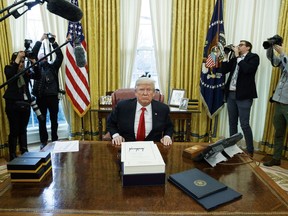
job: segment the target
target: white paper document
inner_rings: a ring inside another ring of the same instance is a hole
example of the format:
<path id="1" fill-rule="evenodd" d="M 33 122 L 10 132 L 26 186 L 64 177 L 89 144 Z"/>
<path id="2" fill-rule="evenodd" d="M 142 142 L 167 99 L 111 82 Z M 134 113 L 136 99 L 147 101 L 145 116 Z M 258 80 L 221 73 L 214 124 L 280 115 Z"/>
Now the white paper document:
<path id="1" fill-rule="evenodd" d="M 219 153 L 216 153 L 207 159 L 205 157 L 204 159 L 213 167 L 217 166 L 215 165 L 223 161 L 226 161 L 227 159 L 221 152 L 217 152 Z"/>
<path id="2" fill-rule="evenodd" d="M 53 153 L 68 152 L 78 152 L 79 150 L 79 140 L 74 140 L 72 141 L 55 141 L 54 150 L 53 148 Z"/>
<path id="3" fill-rule="evenodd" d="M 242 153 L 244 152 L 238 147 L 239 146 L 235 144 L 235 145 L 228 147 L 224 149 L 225 152 L 231 159 L 235 154 Z"/>
<path id="4" fill-rule="evenodd" d="M 129 174 L 150 173 L 165 173 L 165 162 L 164 162 L 161 154 L 157 146 L 154 142 L 150 141 L 144 141 L 142 142 L 123 142 L 121 145 L 121 159 L 123 171 L 123 174 Z"/>

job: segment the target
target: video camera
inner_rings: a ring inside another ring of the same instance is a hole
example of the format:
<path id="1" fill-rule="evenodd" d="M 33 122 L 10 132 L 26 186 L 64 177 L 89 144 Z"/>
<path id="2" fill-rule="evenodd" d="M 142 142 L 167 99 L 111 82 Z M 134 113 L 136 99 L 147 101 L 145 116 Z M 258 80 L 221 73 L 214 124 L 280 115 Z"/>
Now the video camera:
<path id="1" fill-rule="evenodd" d="M 49 42 L 53 44 L 55 41 L 55 36 L 50 33 L 46 33 L 47 37 L 49 41 Z"/>
<path id="2" fill-rule="evenodd" d="M 273 37 L 267 39 L 267 41 L 264 41 L 263 44 L 264 49 L 267 49 L 271 47 L 276 44 L 277 45 L 282 46 L 283 40 L 283 38 L 282 37 L 278 35 L 274 35 Z"/>
<path id="3" fill-rule="evenodd" d="M 32 50 L 31 49 L 31 45 L 33 41 L 30 39 L 25 39 L 24 41 L 25 53 L 25 57 L 35 59 L 36 57 Z"/>

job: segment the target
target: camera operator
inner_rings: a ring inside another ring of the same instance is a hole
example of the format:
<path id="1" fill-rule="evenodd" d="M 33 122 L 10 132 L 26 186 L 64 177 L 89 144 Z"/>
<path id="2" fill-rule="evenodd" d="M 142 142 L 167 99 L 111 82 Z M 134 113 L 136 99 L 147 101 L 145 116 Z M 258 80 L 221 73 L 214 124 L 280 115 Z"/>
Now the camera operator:
<path id="1" fill-rule="evenodd" d="M 13 160 L 16 156 L 16 150 L 17 144 L 19 141 L 21 154 L 22 154 L 28 151 L 27 144 L 27 126 L 29 121 L 31 108 L 30 106 L 31 100 L 31 96 L 29 90 L 29 79 L 40 79 L 41 74 L 39 68 L 36 64 L 30 71 L 25 72 L 17 77 L 17 78 L 8 83 L 8 86 L 5 92 L 3 97 L 6 102 L 5 112 L 6 112 L 9 123 L 9 129 L 10 131 L 8 140 L 10 160 Z M 25 51 L 20 51 L 12 54 L 11 60 L 9 65 L 6 65 L 4 69 L 7 81 L 19 73 L 24 70 L 25 56 Z M 35 63 L 36 59 L 32 58 L 28 58 L 31 63 Z"/>
<path id="2" fill-rule="evenodd" d="M 268 59 L 270 60 L 273 66 L 281 68 L 281 76 L 279 80 L 276 88 L 272 97 L 272 102 L 274 102 L 275 108 L 273 120 L 273 124 L 275 129 L 274 146 L 274 151 L 272 160 L 262 163 L 266 166 L 281 165 L 281 159 L 284 142 L 285 133 L 287 128 L 288 122 L 288 61 L 288 56 L 284 52 L 282 45 L 283 40 L 279 41 L 279 40 L 274 41 L 272 40 L 267 40 L 272 42 L 269 48 L 267 48 L 266 54 Z M 280 56 L 274 56 L 274 49 L 279 55 Z M 276 34 L 273 38 L 277 39 Z M 263 45 L 264 47 L 264 42 Z"/>
<path id="3" fill-rule="evenodd" d="M 253 141 L 253 134 L 250 125 L 250 113 L 254 98 L 257 98 L 257 94 L 255 81 L 255 77 L 257 69 L 259 65 L 259 56 L 256 54 L 251 52 L 252 50 L 252 45 L 249 41 L 241 40 L 238 46 L 233 46 L 231 52 L 234 52 L 233 57 L 227 61 L 222 61 L 222 72 L 225 74 L 230 73 L 227 81 L 225 85 L 225 98 L 227 102 L 228 115 L 229 119 L 229 125 L 230 137 L 238 132 L 238 117 L 240 120 L 240 124 L 245 137 L 247 152 L 250 157 L 253 157 L 254 150 Z M 228 55 L 225 51 L 225 58 L 227 59 Z"/>
<path id="4" fill-rule="evenodd" d="M 48 139 L 48 134 L 46 125 L 47 111 L 48 109 L 50 114 L 51 128 L 51 140 L 54 141 L 58 140 L 58 136 L 57 132 L 58 128 L 58 123 L 59 101 L 58 97 L 59 87 L 58 76 L 58 72 L 63 60 L 63 55 L 61 49 L 57 49 L 55 52 L 56 54 L 56 58 L 53 62 L 49 63 L 47 58 L 43 59 L 39 64 L 41 71 L 41 78 L 39 81 L 35 81 L 32 92 L 35 97 L 36 95 L 36 102 L 41 112 L 44 117 L 44 121 L 39 120 L 39 132 L 41 144 L 40 149 L 46 146 Z M 56 36 L 52 34 L 48 33 L 44 33 L 42 36 L 40 41 L 37 41 L 33 48 L 33 52 L 38 54 L 38 59 L 44 58 L 45 54 L 43 53 L 39 53 L 42 43 L 45 39 L 49 40 L 49 43 L 52 44 L 53 50 L 60 46 L 55 40 Z"/>

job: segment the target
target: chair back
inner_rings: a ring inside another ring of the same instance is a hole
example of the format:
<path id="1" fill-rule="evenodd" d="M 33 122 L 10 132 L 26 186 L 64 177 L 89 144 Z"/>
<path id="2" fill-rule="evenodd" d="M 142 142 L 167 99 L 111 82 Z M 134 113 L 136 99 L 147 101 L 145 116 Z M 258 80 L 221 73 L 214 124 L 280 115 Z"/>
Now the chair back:
<path id="1" fill-rule="evenodd" d="M 119 101 L 127 99 L 135 98 L 135 88 L 121 88 L 123 89 L 118 89 L 113 92 L 111 96 L 112 98 L 112 108 L 114 108 L 117 104 Z M 159 92 L 161 91 L 157 90 L 156 89 L 153 99 L 162 102 L 164 102 L 164 95 Z"/>

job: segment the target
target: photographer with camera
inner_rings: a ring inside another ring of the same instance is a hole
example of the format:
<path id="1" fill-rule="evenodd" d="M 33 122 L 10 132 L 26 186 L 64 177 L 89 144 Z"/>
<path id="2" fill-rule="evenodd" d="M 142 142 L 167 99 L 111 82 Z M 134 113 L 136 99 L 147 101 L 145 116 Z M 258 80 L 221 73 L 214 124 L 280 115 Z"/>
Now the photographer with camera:
<path id="1" fill-rule="evenodd" d="M 15 75 L 22 72 L 25 68 L 25 58 L 27 58 L 32 64 L 36 62 L 36 59 L 26 55 L 25 51 L 20 51 L 12 54 L 10 64 L 5 66 L 4 70 L 7 81 L 8 80 L 16 76 L 17 78 L 8 83 L 8 86 L 3 96 L 5 100 L 6 104 L 5 110 L 9 123 L 9 129 L 10 131 L 8 139 L 10 161 L 17 157 L 16 152 L 17 143 L 19 142 L 21 154 L 22 154 L 28 151 L 27 144 L 27 126 L 29 121 L 31 106 L 30 108 L 31 99 L 31 95 L 29 91 L 29 83 L 30 79 L 40 79 L 41 75 L 38 65 L 35 66 L 29 70 L 18 76 Z"/>
<path id="2" fill-rule="evenodd" d="M 36 102 L 41 112 L 44 117 L 44 121 L 39 120 L 39 132 L 41 144 L 40 149 L 44 148 L 48 141 L 48 134 L 46 125 L 47 111 L 49 110 L 50 115 L 51 127 L 51 140 L 54 141 L 58 140 L 58 136 L 57 132 L 58 128 L 58 122 L 59 102 L 58 95 L 59 91 L 58 72 L 63 60 L 63 55 L 61 49 L 57 49 L 59 46 L 55 39 L 56 36 L 50 33 L 44 33 L 39 42 L 38 40 L 32 49 L 34 53 L 38 54 L 38 60 L 45 56 L 45 53 L 39 53 L 39 51 L 43 42 L 46 38 L 55 50 L 56 58 L 55 60 L 49 63 L 47 58 L 45 58 L 38 64 L 41 70 L 41 78 L 39 81 L 35 81 L 32 92 L 35 97 L 36 95 Z"/>
<path id="3" fill-rule="evenodd" d="M 267 49 L 266 53 L 267 57 L 270 61 L 274 67 L 278 67 L 281 68 L 281 76 L 279 80 L 276 88 L 270 101 L 274 102 L 275 108 L 273 120 L 273 124 L 275 129 L 274 146 L 274 151 L 272 160 L 262 163 L 267 166 L 281 165 L 281 160 L 282 152 L 284 144 L 284 139 L 288 123 L 288 56 L 284 52 L 284 50 L 282 46 L 283 40 L 279 35 L 276 35 L 263 42 L 264 49 Z M 280 56 L 274 56 L 274 49 L 279 55 Z"/>
<path id="4" fill-rule="evenodd" d="M 253 157 L 254 150 L 253 141 L 253 134 L 250 125 L 250 115 L 251 107 L 253 103 L 253 99 L 257 97 L 255 78 L 256 72 L 259 65 L 259 56 L 256 54 L 251 52 L 252 50 L 252 45 L 249 41 L 241 40 L 238 46 L 230 46 L 231 52 L 234 52 L 231 59 L 222 62 L 222 72 L 225 74 L 230 73 L 224 89 L 225 93 L 225 98 L 227 102 L 228 115 L 229 119 L 229 131 L 231 136 L 238 133 L 238 117 L 240 120 L 240 124 L 245 137 L 247 152 L 250 157 Z M 229 53 L 225 51 L 225 58 L 227 59 Z"/>

